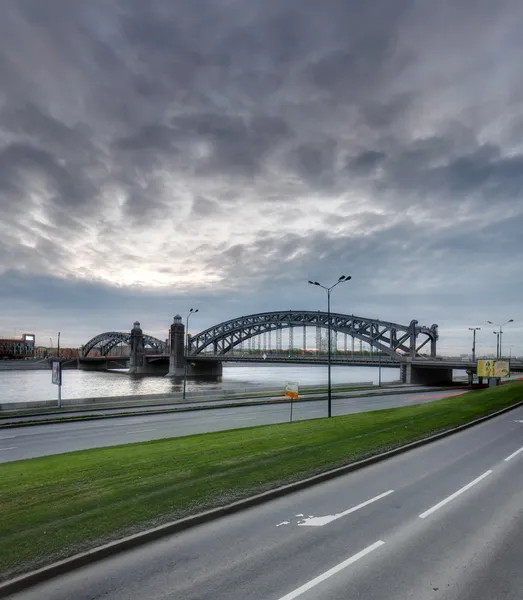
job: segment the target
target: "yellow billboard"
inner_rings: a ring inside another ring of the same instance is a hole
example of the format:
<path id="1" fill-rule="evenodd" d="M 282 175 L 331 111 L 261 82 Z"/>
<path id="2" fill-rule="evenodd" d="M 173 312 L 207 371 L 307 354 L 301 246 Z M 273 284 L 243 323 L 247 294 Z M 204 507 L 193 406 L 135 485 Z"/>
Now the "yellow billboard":
<path id="1" fill-rule="evenodd" d="M 508 361 L 507 361 L 497 360 L 499 361 L 495 361 L 495 365 L 494 369 L 495 373 L 495 377 L 507 377 L 509 374 L 510 370 L 510 366 Z"/>
<path id="2" fill-rule="evenodd" d="M 498 378 L 503 377 L 507 377 L 509 374 L 509 361 L 495 360 L 477 360 L 477 373 L 478 377 L 494 377 Z"/>

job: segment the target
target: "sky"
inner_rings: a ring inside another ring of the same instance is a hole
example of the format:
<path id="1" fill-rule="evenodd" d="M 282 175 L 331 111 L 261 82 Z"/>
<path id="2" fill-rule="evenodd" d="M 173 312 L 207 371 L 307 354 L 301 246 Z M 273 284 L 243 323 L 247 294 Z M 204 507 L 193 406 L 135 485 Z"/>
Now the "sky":
<path id="1" fill-rule="evenodd" d="M 12 336 L 31 331 L 44 346 L 60 330 L 62 346 L 79 346 L 102 331 L 129 331 L 137 319 L 146 333 L 165 339 L 174 315 L 200 309 L 190 322 L 193 333 L 234 317 L 272 310 L 325 310 L 326 295 L 306 282 L 311 279 L 329 285 L 345 274 L 353 278 L 333 291 L 331 310 L 406 324 L 415 318 L 421 325 L 439 324 L 439 351 L 449 354 L 471 352 L 471 327 L 478 326 L 478 351 L 494 350 L 493 323 L 515 320 L 505 328 L 504 345 L 523 355 L 521 298 L 523 294 L 523 5 L 520 0 L 238 0 L 2 0 L 0 8 L 0 334 Z"/>

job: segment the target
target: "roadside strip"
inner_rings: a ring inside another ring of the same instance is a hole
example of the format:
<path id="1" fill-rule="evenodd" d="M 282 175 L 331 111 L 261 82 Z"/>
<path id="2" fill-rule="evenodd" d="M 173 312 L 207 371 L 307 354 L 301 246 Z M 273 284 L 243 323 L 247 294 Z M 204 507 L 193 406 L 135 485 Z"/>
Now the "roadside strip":
<path id="1" fill-rule="evenodd" d="M 178 403 L 166 409 L 164 402 L 161 409 L 153 406 L 149 409 L 133 411 L 129 410 L 111 413 L 95 414 L 95 411 L 107 410 L 107 408 L 93 407 L 88 409 L 94 414 L 75 415 L 75 411 L 69 411 L 65 413 L 39 413 L 54 415 L 47 419 L 30 419 L 34 416 L 39 416 L 39 414 L 29 415 L 23 420 L 15 421 L 2 421 L 2 419 L 12 419 L 21 418 L 21 415 L 12 416 L 0 415 L 0 430 L 18 427 L 102 419 L 152 415 L 215 409 L 278 404 L 289 404 L 289 399 L 284 396 L 276 397 L 267 395 L 267 399 L 260 398 L 231 401 L 230 400 L 214 404 L 218 400 L 206 400 L 198 401 L 198 404 Z M 344 399 L 352 399 L 356 400 L 376 396 L 384 396 L 405 394 L 412 393 L 408 389 L 384 390 L 379 389 L 372 393 L 367 392 L 357 395 L 345 395 L 349 392 L 334 390 L 333 395 L 334 399 L 342 394 Z M 299 403 L 327 401 L 327 397 L 317 396 L 318 392 L 311 392 L 309 397 L 304 396 L 300 397 Z M 431 388 L 428 392 L 437 391 L 460 390 L 469 391 L 461 386 Z M 129 407 L 115 407 L 115 410 Z"/>
<path id="2" fill-rule="evenodd" d="M 213 509 L 148 530 L 95 548 L 18 577 L 0 585 L 0 597 L 4 597 L 38 583 L 66 573 L 77 568 L 102 559 L 120 552 L 187 529 L 242 510 L 343 475 L 454 434 L 496 417 L 523 405 L 523 401 L 518 401 L 511 405 L 461 425 L 436 434 L 343 466 L 296 482 L 275 488 L 269 491 L 246 498 L 218 508 Z M 365 555 L 375 549 L 373 545 L 333 568 L 337 572 Z M 293 596 L 285 596 L 280 600 L 289 600 L 302 594 L 305 590 L 303 586 L 292 592 Z M 320 582 L 318 578 L 305 584 L 310 589 Z M 319 578 L 331 577 L 329 570 Z M 430 511 L 437 510 L 442 503 L 433 507 Z M 476 484 L 477 479 L 466 487 Z"/>

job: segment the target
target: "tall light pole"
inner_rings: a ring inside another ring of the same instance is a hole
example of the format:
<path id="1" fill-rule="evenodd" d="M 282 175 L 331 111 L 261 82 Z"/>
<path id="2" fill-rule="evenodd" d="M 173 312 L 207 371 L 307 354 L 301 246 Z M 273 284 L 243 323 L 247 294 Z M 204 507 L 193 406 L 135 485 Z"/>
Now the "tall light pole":
<path id="1" fill-rule="evenodd" d="M 473 363 L 475 361 L 476 347 L 476 331 L 481 330 L 481 328 L 479 327 L 469 327 L 468 329 L 472 331 L 473 331 L 473 338 L 472 355 L 472 359 Z"/>
<path id="2" fill-rule="evenodd" d="M 496 357 L 497 359 L 500 358 L 499 354 L 500 354 L 499 350 L 500 336 L 499 332 L 495 331 L 492 333 L 497 336 L 496 349 Z"/>
<path id="3" fill-rule="evenodd" d="M 309 284 L 321 287 L 327 291 L 327 304 L 328 312 L 327 310 L 328 318 L 327 324 L 328 334 L 328 417 L 332 417 L 332 400 L 331 377 L 331 330 L 330 307 L 330 302 L 331 290 L 339 284 L 350 280 L 352 276 L 346 276 L 342 275 L 335 284 L 329 287 L 324 286 L 316 281 L 308 281 Z"/>
<path id="4" fill-rule="evenodd" d="M 186 318 L 186 324 L 185 335 L 186 337 L 184 345 L 184 368 L 183 391 L 183 398 L 184 400 L 186 397 L 187 371 L 188 369 L 188 357 L 187 359 L 188 350 L 189 332 L 188 327 L 189 323 L 189 319 L 191 315 L 198 312 L 200 310 L 191 308 Z"/>
<path id="5" fill-rule="evenodd" d="M 514 322 L 513 321 L 513 319 L 511 319 L 500 325 L 498 325 L 490 321 L 488 321 L 488 323 L 496 326 L 499 327 L 499 337 L 498 354 L 499 354 L 498 358 L 502 358 L 502 341 L 503 329 L 502 329 L 506 324 Z"/>

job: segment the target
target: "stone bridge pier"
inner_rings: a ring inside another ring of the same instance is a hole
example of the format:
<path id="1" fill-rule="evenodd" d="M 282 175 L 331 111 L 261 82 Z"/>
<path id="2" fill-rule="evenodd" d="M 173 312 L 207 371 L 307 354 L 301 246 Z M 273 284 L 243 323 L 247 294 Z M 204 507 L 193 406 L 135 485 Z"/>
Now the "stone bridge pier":
<path id="1" fill-rule="evenodd" d="M 143 336 L 143 332 L 138 321 L 135 321 L 131 330 L 130 343 L 129 374 L 143 374 L 147 372 L 144 343 Z"/>
<path id="2" fill-rule="evenodd" d="M 169 337 L 169 370 L 167 376 L 172 377 L 183 377 L 185 366 L 185 328 L 180 315 L 176 315 L 170 328 Z M 189 358 L 187 366 L 187 377 L 212 377 L 221 376 L 223 369 L 221 361 L 198 361 L 196 357 L 192 359 Z M 190 338 L 187 341 L 187 348 L 190 349 Z"/>

